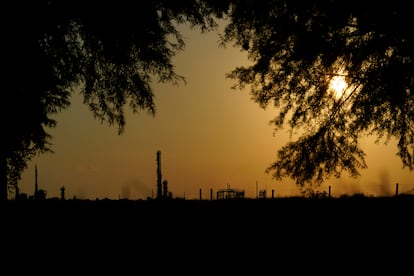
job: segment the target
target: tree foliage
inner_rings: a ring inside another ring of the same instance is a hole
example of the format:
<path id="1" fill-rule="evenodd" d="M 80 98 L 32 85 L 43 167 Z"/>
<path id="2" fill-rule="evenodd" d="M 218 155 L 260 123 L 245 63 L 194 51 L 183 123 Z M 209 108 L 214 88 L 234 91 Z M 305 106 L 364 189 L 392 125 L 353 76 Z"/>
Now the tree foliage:
<path id="1" fill-rule="evenodd" d="M 212 14 L 220 15 L 219 8 L 208 5 L 204 2 L 188 0 L 180 1 L 159 0 L 129 1 L 102 1 L 54 0 L 24 1 L 7 1 L 2 4 L 3 15 L 1 24 L 3 40 L 2 56 L 3 74 L 3 92 L 1 98 L 3 136 L 0 154 L 0 196 L 2 200 L 7 199 L 7 185 L 16 185 L 27 163 L 37 154 L 51 150 L 51 138 L 46 129 L 57 126 L 53 115 L 69 106 L 74 87 L 80 87 L 84 102 L 90 109 L 92 115 L 103 122 L 118 126 L 119 133 L 123 133 L 125 126 L 124 110 L 127 106 L 134 112 L 147 111 L 154 115 L 156 111 L 151 83 L 155 81 L 176 84 L 185 79 L 177 74 L 171 61 L 173 56 L 184 48 L 184 40 L 175 27 L 180 23 L 187 23 L 199 27 L 204 31 L 215 27 L 216 23 Z"/>
<path id="2" fill-rule="evenodd" d="M 414 82 L 414 17 L 411 12 L 409 2 L 397 0 L 377 2 L 373 4 L 360 1 L 326 0 L 314 1 L 281 0 L 261 1 L 232 1 L 228 15 L 229 22 L 223 37 L 223 43 L 233 43 L 248 52 L 252 65 L 235 68 L 228 76 L 237 80 L 236 88 L 250 86 L 253 99 L 262 107 L 274 106 L 278 113 L 272 121 L 277 131 L 287 125 L 294 139 L 278 151 L 276 161 L 267 168 L 277 180 L 286 177 L 294 178 L 299 186 L 311 183 L 320 183 L 332 176 L 339 177 L 344 170 L 356 177 L 361 169 L 366 168 L 365 155 L 358 142 L 363 135 L 372 135 L 387 142 L 392 136 L 398 140 L 398 154 L 404 167 L 414 169 L 414 99 L 412 91 Z M 349 85 L 340 98 L 334 96 L 329 82 L 336 76 L 343 76 Z"/>

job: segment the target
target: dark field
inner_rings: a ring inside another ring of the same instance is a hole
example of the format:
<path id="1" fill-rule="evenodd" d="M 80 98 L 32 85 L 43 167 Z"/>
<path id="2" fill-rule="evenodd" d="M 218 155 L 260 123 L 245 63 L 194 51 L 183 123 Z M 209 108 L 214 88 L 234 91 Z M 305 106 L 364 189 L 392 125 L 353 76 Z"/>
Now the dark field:
<path id="1" fill-rule="evenodd" d="M 120 271 L 144 267 L 160 272 L 170 269 L 175 272 L 186 266 L 186 271 L 201 270 L 196 275 L 221 271 L 242 271 L 253 268 L 264 271 L 271 267 L 283 267 L 295 275 L 305 268 L 310 271 L 342 268 L 343 274 L 361 266 L 370 269 L 393 264 L 395 269 L 407 269 L 406 265 L 412 266 L 413 260 L 414 228 L 413 224 L 414 196 L 401 195 L 393 197 L 357 197 L 315 199 L 297 198 L 209 200 L 92 200 L 76 200 L 10 201 L 0 207 L 3 224 L 3 237 L 7 237 L 5 251 L 21 260 L 41 259 L 48 262 L 54 262 L 70 270 L 80 266 L 93 267 L 117 266 Z"/>
<path id="2" fill-rule="evenodd" d="M 367 197 L 358 195 L 354 196 L 335 198 L 310 198 L 294 197 L 263 199 L 235 199 L 213 200 L 192 200 L 176 199 L 154 200 L 62 200 L 56 199 L 34 200 L 11 200 L 0 205 L 1 216 L 9 220 L 28 220 L 34 222 L 63 222 L 70 220 L 88 221 L 98 223 L 106 219 L 115 219 L 132 221 L 153 222 L 171 222 L 178 221 L 182 223 L 189 223 L 216 220 L 224 224 L 251 220 L 266 221 L 278 220 L 289 221 L 295 217 L 307 220 L 317 219 L 323 221 L 340 221 L 355 222 L 369 218 L 374 222 L 380 218 L 389 220 L 396 219 L 400 220 L 407 215 L 411 216 L 414 209 L 414 195 L 403 195 L 388 197 Z"/>

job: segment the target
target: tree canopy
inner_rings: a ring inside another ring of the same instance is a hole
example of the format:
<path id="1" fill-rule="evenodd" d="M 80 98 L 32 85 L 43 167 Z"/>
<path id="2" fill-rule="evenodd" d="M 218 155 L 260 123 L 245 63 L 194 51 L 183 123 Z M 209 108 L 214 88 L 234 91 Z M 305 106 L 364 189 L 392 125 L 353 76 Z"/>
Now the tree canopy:
<path id="1" fill-rule="evenodd" d="M 362 135 L 372 135 L 387 142 L 392 136 L 398 140 L 398 154 L 404 167 L 413 170 L 414 152 L 414 99 L 412 91 L 414 82 L 414 19 L 407 1 L 384 1 L 373 4 L 360 1 L 325 0 L 315 1 L 276 0 L 266 1 L 232 1 L 228 16 L 230 21 L 226 28 L 222 43 L 233 43 L 248 52 L 252 65 L 235 68 L 228 76 L 237 80 L 236 88 L 250 86 L 253 99 L 262 107 L 273 106 L 278 111 L 273 121 L 276 131 L 288 125 L 294 139 L 277 151 L 277 160 L 266 169 L 277 179 L 292 177 L 301 188 L 310 183 L 321 183 L 331 176 L 340 177 L 345 170 L 355 177 L 359 175 L 360 170 L 367 167 L 359 141 Z M 335 76 L 346 79 L 347 87 L 339 97 L 334 95 L 330 83 Z"/>
<path id="2" fill-rule="evenodd" d="M 51 138 L 46 129 L 57 126 L 53 115 L 69 106 L 74 87 L 80 87 L 84 102 L 90 109 L 92 115 L 103 122 L 118 126 L 119 133 L 123 133 L 125 125 L 124 110 L 128 106 L 134 113 L 145 111 L 155 114 L 154 96 L 151 86 L 153 81 L 177 84 L 185 78 L 176 74 L 171 59 L 178 52 L 184 49 L 184 40 L 176 28 L 177 23 L 186 23 L 200 27 L 203 32 L 215 27 L 216 23 L 212 14 L 220 15 L 219 9 L 202 1 L 187 0 L 183 1 L 155 0 L 133 1 L 94 1 L 64 0 L 24 1 L 7 1 L 3 3 L 2 29 L 3 43 L 2 53 L 3 75 L 3 91 L 1 98 L 3 136 L 0 153 L 0 199 L 7 200 L 7 187 L 16 185 L 26 165 L 36 154 L 51 150 Z"/>

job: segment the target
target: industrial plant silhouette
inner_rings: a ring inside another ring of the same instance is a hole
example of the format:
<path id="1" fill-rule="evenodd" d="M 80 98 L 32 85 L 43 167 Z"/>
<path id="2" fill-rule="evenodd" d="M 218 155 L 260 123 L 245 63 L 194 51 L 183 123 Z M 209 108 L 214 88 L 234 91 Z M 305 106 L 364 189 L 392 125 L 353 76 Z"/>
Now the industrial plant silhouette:
<path id="1" fill-rule="evenodd" d="M 170 191 L 168 180 L 163 178 L 161 160 L 161 152 L 159 149 L 156 153 L 156 194 L 146 198 L 146 200 L 181 200 L 185 200 L 185 197 L 174 197 L 172 191 Z M 14 186 L 15 190 L 13 201 L 32 200 L 38 201 L 43 200 L 67 200 L 65 193 L 67 188 L 63 186 L 60 189 L 60 198 L 47 198 L 47 191 L 39 188 L 38 179 L 38 170 L 37 165 L 35 165 L 34 188 L 33 195 L 28 195 L 25 193 L 20 193 L 18 185 Z M 225 188 L 221 188 L 217 190 L 214 197 L 213 189 L 210 189 L 209 193 L 209 197 L 203 197 L 202 189 L 199 189 L 199 193 L 198 200 L 239 200 L 243 199 L 247 201 L 252 198 L 245 198 L 245 190 L 232 187 L 228 184 Z M 305 198 L 331 198 L 331 186 L 328 186 L 328 191 L 314 191 L 303 196 Z M 266 189 L 258 189 L 258 184 L 256 181 L 256 194 L 255 199 L 276 199 L 274 189 L 271 190 L 271 196 L 268 198 Z M 394 197 L 403 195 L 402 196 L 410 198 L 414 189 L 402 194 L 399 194 L 399 183 L 396 183 Z M 342 200 L 344 198 L 367 197 L 360 193 L 352 195 L 341 195 Z M 78 200 L 75 194 L 72 200 Z M 122 198 L 122 200 L 130 200 L 127 198 Z M 109 200 L 107 197 L 102 200 Z M 296 198 L 296 196 L 286 198 Z"/>
<path id="2" fill-rule="evenodd" d="M 173 193 L 169 190 L 168 183 L 168 179 L 163 179 L 161 161 L 161 152 L 159 149 L 156 153 L 156 173 L 157 177 L 156 188 L 156 196 L 147 197 L 147 200 L 153 200 L 151 199 L 161 200 L 182 199 L 186 198 L 173 197 Z M 35 165 L 34 188 L 33 195 L 29 195 L 29 196 L 25 193 L 20 193 L 19 190 L 18 185 L 15 186 L 15 193 L 14 200 L 47 200 L 47 191 L 43 189 L 39 189 L 38 178 L 38 170 L 37 165 Z M 245 198 L 245 191 L 241 189 L 233 188 L 232 189 L 228 184 L 227 187 L 219 189 L 216 193 L 216 199 L 241 199 Z M 66 189 L 63 185 L 60 189 L 60 200 L 66 200 L 65 191 Z M 261 190 L 256 192 L 258 198 L 266 198 L 266 190 Z M 214 199 L 213 193 L 213 189 L 210 189 L 209 201 Z M 199 199 L 202 200 L 203 198 L 202 191 L 200 188 L 199 193 Z M 272 198 L 274 195 L 274 190 L 272 190 Z M 75 195 L 73 199 L 77 199 Z M 58 198 L 52 198 L 55 200 Z"/>

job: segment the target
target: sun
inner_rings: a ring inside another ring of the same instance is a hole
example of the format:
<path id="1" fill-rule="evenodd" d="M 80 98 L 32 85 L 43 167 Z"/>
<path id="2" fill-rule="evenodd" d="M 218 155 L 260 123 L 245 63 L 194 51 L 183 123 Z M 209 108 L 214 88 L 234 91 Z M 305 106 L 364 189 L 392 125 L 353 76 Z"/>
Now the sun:
<path id="1" fill-rule="evenodd" d="M 348 86 L 348 85 L 344 76 L 340 74 L 338 74 L 331 79 L 329 86 L 330 90 L 332 90 L 333 94 L 336 99 L 340 99 L 343 95 Z"/>

